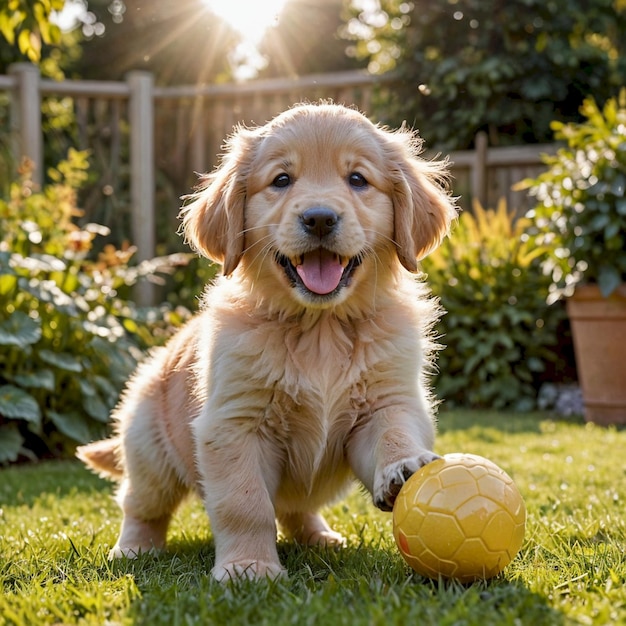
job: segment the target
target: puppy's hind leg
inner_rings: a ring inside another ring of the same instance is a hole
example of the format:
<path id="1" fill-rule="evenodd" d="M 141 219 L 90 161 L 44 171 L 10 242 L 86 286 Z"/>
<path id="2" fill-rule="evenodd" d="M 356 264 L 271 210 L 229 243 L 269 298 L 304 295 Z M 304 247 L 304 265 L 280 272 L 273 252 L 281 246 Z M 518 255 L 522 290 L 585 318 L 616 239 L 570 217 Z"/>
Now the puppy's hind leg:
<path id="1" fill-rule="evenodd" d="M 110 559 L 124 556 L 132 558 L 144 552 L 162 549 L 165 544 L 168 525 L 173 513 L 189 489 L 182 481 L 169 461 L 161 443 L 158 432 L 136 428 L 134 422 L 123 436 L 124 475 L 116 499 L 123 513 L 123 521 L 118 540 L 109 555 Z"/>
<path id="2" fill-rule="evenodd" d="M 162 476 L 143 476 L 139 478 L 135 476 L 124 479 L 118 492 L 117 501 L 123 511 L 123 520 L 119 536 L 115 545 L 109 553 L 110 558 L 126 557 L 133 558 L 142 553 L 161 549 L 165 546 L 167 530 L 172 514 L 188 490 L 180 483 L 171 479 L 163 481 Z"/>

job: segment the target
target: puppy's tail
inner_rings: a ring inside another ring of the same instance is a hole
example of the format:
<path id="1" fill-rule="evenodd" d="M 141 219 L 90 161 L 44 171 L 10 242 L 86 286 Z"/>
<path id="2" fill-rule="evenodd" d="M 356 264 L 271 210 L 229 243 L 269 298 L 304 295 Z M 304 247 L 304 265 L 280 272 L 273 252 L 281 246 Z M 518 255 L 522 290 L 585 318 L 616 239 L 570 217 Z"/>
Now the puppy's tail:
<path id="1" fill-rule="evenodd" d="M 78 447 L 76 451 L 76 456 L 91 469 L 99 475 L 106 478 L 117 480 L 121 479 L 123 472 L 123 468 L 120 456 L 121 439 L 117 437 L 107 439 L 98 441 Z"/>

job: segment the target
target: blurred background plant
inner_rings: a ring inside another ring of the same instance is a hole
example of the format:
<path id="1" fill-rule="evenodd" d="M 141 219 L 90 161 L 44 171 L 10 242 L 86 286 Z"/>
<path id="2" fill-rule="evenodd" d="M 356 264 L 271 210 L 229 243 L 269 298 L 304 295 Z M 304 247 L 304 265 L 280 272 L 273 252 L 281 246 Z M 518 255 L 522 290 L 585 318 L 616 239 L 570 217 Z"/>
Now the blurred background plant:
<path id="1" fill-rule="evenodd" d="M 536 0 L 433 0 L 423 3 L 400 0 L 352 0 L 349 4 L 350 14 L 342 33 L 352 41 L 353 54 L 368 61 L 372 73 L 394 72 L 399 80 L 398 85 L 380 105 L 382 118 L 395 126 L 403 120 L 418 129 L 429 145 L 445 150 L 470 148 L 478 130 L 486 131 L 491 146 L 553 141 L 551 120 L 580 121 L 579 109 L 585 97 L 593 94 L 601 106 L 626 82 L 626 3 L 622 0 Z"/>
<path id="2" fill-rule="evenodd" d="M 51 183 L 40 189 L 33 183 L 30 164 L 24 164 L 16 181 L 11 184 L 8 197 L 0 199 L 0 407 L 0 464 L 23 458 L 63 455 L 72 450 L 76 443 L 87 441 L 103 433 L 121 387 L 146 349 L 162 343 L 190 314 L 184 306 L 164 306 L 140 309 L 130 300 L 132 287 L 140 279 L 164 277 L 189 261 L 191 255 L 172 255 L 131 266 L 134 249 L 129 246 L 119 249 L 107 244 L 98 254 L 92 254 L 95 238 L 106 235 L 108 229 L 98 224 L 76 225 L 81 212 L 76 205 L 77 190 L 87 177 L 87 153 L 70 150 L 68 158 L 48 173 Z"/>
<path id="3" fill-rule="evenodd" d="M 475 202 L 472 213 L 462 213 L 450 236 L 441 247 L 422 261 L 422 269 L 427 275 L 429 284 L 447 312 L 437 327 L 445 348 L 439 354 L 435 380 L 437 395 L 445 401 L 445 405 L 478 408 L 529 410 L 536 408 L 539 388 L 546 373 L 559 366 L 557 345 L 567 331 L 564 325 L 566 317 L 562 305 L 547 306 L 545 296 L 550 279 L 540 271 L 539 264 L 546 249 L 533 245 L 526 234 L 527 219 L 517 219 L 502 201 L 496 209 L 485 209 Z"/>
<path id="4" fill-rule="evenodd" d="M 535 178 L 522 181 L 519 188 L 528 188 L 538 203 L 527 215 L 532 244 L 549 250 L 542 263 L 543 270 L 550 277 L 548 302 L 555 301 L 563 296 L 571 296 L 578 282 L 597 284 L 604 297 L 608 296 L 626 281 L 626 87 L 618 97 L 610 98 L 601 109 L 593 97 L 586 98 L 581 108 L 584 122 L 564 124 L 555 120 L 552 125 L 556 138 L 565 142 L 555 155 L 545 155 L 546 171 Z"/>

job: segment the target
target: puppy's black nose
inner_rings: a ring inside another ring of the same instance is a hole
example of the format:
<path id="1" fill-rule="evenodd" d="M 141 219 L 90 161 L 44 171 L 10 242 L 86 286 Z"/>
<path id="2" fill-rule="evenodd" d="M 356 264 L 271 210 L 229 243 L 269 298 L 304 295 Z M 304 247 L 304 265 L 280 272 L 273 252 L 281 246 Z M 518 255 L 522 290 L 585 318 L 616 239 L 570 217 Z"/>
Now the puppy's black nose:
<path id="1" fill-rule="evenodd" d="M 305 211 L 300 217 L 306 231 L 321 238 L 329 234 L 335 227 L 340 217 L 331 209 L 324 207 L 313 207 Z"/>

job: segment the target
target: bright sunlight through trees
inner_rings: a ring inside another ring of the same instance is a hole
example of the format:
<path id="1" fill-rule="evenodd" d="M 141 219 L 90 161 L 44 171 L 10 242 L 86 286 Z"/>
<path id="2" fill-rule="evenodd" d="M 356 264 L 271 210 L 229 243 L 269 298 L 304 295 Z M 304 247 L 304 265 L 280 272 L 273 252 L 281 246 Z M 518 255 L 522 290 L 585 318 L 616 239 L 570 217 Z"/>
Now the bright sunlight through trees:
<path id="1" fill-rule="evenodd" d="M 257 47 L 268 29 L 276 25 L 286 0 L 265 0 L 261 2 L 254 0 L 205 0 L 209 9 L 220 17 L 241 34 L 242 41 L 233 52 L 231 56 L 231 64 L 234 69 L 235 77 L 241 81 L 255 76 L 257 72 L 265 66 L 266 62 L 259 52 Z"/>

